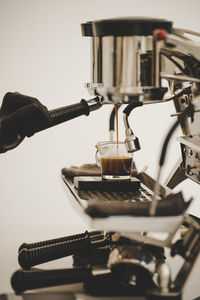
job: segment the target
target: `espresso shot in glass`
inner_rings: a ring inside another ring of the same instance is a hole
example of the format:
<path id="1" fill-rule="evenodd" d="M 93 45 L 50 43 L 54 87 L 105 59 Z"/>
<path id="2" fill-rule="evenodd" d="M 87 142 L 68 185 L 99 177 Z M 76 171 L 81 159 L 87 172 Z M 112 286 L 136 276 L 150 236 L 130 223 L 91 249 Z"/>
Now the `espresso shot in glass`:
<path id="1" fill-rule="evenodd" d="M 100 142 L 96 145 L 97 151 L 96 156 L 97 164 L 101 166 L 101 171 L 102 179 L 107 180 L 129 180 L 131 177 L 131 172 L 133 160 L 133 154 L 127 152 L 126 147 L 124 142 Z"/>

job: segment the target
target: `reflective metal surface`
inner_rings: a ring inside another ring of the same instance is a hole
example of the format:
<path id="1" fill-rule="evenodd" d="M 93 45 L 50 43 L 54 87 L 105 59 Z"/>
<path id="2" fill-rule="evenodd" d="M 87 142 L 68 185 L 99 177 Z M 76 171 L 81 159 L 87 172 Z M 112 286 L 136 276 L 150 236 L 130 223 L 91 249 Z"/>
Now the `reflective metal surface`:
<path id="1" fill-rule="evenodd" d="M 141 100 L 146 97 L 150 99 L 155 96 L 155 90 L 159 95 L 156 99 L 160 99 L 160 73 L 160 53 L 159 53 L 162 42 L 158 41 L 153 41 L 153 36 L 104 36 L 102 37 L 91 37 L 91 83 L 87 83 L 86 85 L 91 95 L 100 95 L 104 97 L 105 102 L 124 103 L 132 102 L 136 99 Z"/>

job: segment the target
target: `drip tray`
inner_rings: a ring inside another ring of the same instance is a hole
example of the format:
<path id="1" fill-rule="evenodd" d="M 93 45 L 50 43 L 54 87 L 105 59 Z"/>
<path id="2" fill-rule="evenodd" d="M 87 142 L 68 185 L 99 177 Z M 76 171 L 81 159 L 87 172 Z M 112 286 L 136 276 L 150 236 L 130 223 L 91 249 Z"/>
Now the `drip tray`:
<path id="1" fill-rule="evenodd" d="M 118 181 L 118 189 L 115 190 L 103 189 L 100 181 L 90 177 L 89 180 L 94 182 L 94 185 L 90 189 L 86 189 L 87 184 L 87 177 L 78 177 L 72 178 L 61 175 L 64 183 L 65 190 L 70 201 L 75 210 L 80 213 L 82 217 L 87 221 L 92 228 L 100 230 L 127 232 L 163 232 L 172 233 L 181 224 L 184 217 L 184 213 L 180 215 L 170 216 L 141 216 L 119 215 L 108 215 L 104 217 L 92 216 L 88 209 L 93 202 L 98 201 L 98 203 L 109 203 L 110 207 L 118 202 L 120 202 L 121 207 L 138 202 L 142 203 L 151 201 L 153 187 L 154 185 L 154 180 L 144 173 L 142 177 L 136 178 L 129 182 L 129 188 L 120 189 L 119 187 L 120 183 Z M 161 197 L 173 192 L 169 188 L 161 186 Z M 95 185 L 98 185 L 99 183 L 102 188 L 96 189 Z"/>

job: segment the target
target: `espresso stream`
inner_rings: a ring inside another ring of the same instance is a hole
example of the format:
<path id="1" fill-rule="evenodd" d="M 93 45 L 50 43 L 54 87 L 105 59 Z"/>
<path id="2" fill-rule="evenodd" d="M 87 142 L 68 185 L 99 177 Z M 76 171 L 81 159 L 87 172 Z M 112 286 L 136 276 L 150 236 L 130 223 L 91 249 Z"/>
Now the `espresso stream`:
<path id="1" fill-rule="evenodd" d="M 113 106 L 115 107 L 116 127 L 117 148 L 116 150 L 117 152 L 117 156 L 111 157 L 102 157 L 101 159 L 101 163 L 102 175 L 106 175 L 125 176 L 130 175 L 131 171 L 132 161 L 132 157 L 120 156 L 119 150 L 119 146 L 118 123 L 118 105 L 116 104 Z"/>

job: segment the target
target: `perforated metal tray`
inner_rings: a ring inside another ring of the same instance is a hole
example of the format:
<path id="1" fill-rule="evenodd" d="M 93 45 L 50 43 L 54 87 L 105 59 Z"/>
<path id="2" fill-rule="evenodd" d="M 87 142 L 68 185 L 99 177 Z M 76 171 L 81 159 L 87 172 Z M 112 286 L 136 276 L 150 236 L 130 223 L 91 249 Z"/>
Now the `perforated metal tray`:
<path id="1" fill-rule="evenodd" d="M 85 213 L 85 211 L 88 205 L 88 200 L 95 199 L 108 202 L 115 200 L 124 202 L 151 201 L 151 197 L 154 183 L 154 180 L 144 173 L 141 178 L 141 186 L 138 191 L 130 192 L 119 191 L 115 192 L 111 191 L 80 191 L 76 189 L 73 183 L 73 179 L 62 175 L 63 182 L 68 199 L 71 203 L 71 204 L 81 215 L 88 223 L 92 228 L 100 230 L 113 231 L 134 233 L 143 232 L 158 232 L 171 233 L 175 232 L 182 222 L 184 215 L 172 216 L 161 217 L 129 216 L 125 215 L 119 216 L 111 216 L 104 218 L 93 218 Z M 161 186 L 161 193 L 165 195 L 172 192 L 171 190 L 166 187 Z"/>

